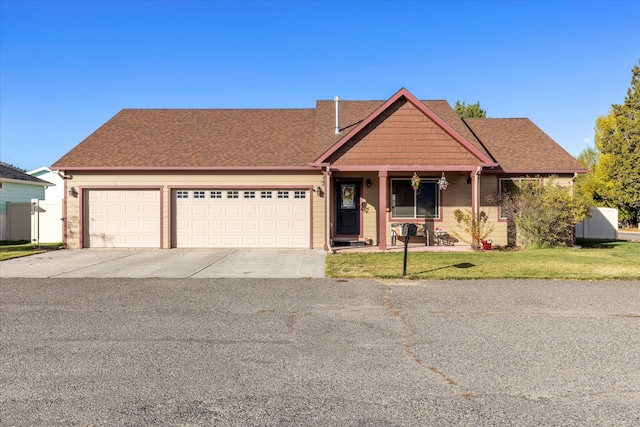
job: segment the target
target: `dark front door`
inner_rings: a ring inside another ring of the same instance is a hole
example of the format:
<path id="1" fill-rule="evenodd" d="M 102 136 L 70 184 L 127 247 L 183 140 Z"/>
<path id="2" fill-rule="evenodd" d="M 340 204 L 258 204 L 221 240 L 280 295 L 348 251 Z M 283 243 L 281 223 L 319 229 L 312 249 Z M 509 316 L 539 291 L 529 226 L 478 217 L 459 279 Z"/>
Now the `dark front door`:
<path id="1" fill-rule="evenodd" d="M 336 235 L 360 235 L 360 182 L 352 181 L 336 181 L 336 193 L 337 197 L 336 204 L 337 208 L 336 223 Z"/>

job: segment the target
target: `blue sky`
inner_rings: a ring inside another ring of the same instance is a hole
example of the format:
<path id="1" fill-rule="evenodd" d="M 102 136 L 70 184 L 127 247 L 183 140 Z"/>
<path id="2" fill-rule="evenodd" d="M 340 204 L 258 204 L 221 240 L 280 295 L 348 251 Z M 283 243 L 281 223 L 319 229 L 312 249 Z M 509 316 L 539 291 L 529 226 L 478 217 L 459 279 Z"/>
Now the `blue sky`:
<path id="1" fill-rule="evenodd" d="M 622 103 L 631 81 L 631 70 L 640 58 L 640 1 L 534 1 L 528 2 L 432 1 L 387 2 L 383 1 L 324 2 L 122 1 L 24 1 L 0 0 L 0 160 L 28 170 L 52 164 L 123 108 L 313 108 L 317 99 L 386 100 L 403 86 L 420 99 L 444 99 L 453 105 L 457 99 L 471 104 L 479 100 L 489 117 L 528 117 L 574 156 L 592 142 L 596 117 L 607 113 L 612 103 Z"/>

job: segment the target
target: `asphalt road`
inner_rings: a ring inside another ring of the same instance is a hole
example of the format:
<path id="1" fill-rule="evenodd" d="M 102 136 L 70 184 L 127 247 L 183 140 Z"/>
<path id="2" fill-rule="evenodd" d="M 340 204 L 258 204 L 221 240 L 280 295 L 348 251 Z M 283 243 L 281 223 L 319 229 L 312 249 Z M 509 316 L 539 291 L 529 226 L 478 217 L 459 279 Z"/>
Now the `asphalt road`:
<path id="1" fill-rule="evenodd" d="M 640 426 L 640 282 L 482 281 L 387 282 L 319 279 L 4 279 L 0 280 L 0 426 L 146 426 L 252 425 L 421 426 L 525 426 Z"/>

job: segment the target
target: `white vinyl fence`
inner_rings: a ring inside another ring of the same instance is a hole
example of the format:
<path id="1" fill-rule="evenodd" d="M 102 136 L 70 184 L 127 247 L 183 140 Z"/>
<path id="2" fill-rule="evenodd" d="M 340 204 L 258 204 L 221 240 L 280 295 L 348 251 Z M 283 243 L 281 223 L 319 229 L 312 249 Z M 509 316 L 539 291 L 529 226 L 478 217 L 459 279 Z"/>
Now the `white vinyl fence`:
<path id="1" fill-rule="evenodd" d="M 618 210 L 613 208 L 591 208 L 592 218 L 576 224 L 576 237 L 581 238 L 607 239 L 616 240 L 618 239 Z"/>
<path id="2" fill-rule="evenodd" d="M 42 243 L 57 243 L 63 241 L 62 200 L 58 202 L 49 202 L 36 199 L 32 199 L 31 203 L 7 203 L 7 218 L 6 222 L 7 234 L 7 240 L 28 240 L 35 244 Z"/>
<path id="3" fill-rule="evenodd" d="M 55 243 L 63 241 L 63 219 L 62 210 L 63 200 L 55 202 L 33 199 L 32 202 L 32 211 L 31 218 L 32 222 L 31 231 L 31 239 L 32 243 Z"/>

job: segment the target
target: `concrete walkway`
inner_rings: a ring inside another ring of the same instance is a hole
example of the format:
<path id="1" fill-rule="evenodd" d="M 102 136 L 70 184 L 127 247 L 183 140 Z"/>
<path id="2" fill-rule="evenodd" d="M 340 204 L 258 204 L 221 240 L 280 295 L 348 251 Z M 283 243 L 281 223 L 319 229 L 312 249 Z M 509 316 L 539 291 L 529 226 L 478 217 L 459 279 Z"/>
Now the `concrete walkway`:
<path id="1" fill-rule="evenodd" d="M 221 249 L 173 249 L 169 250 L 151 249 L 94 249 L 72 250 L 67 249 L 39 254 L 0 262 L 0 277 L 59 278 L 239 278 L 323 278 L 325 271 L 325 252 L 320 250 Z"/>

